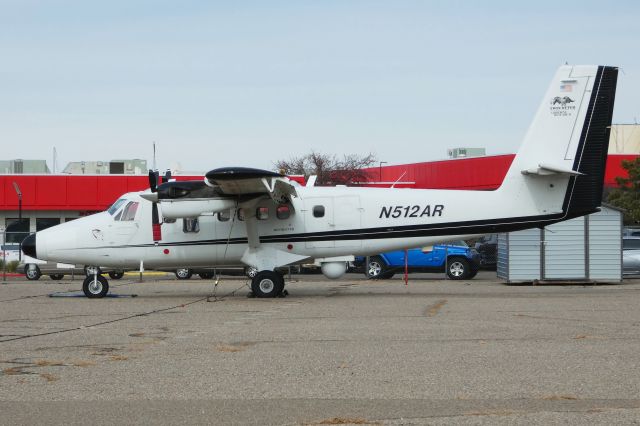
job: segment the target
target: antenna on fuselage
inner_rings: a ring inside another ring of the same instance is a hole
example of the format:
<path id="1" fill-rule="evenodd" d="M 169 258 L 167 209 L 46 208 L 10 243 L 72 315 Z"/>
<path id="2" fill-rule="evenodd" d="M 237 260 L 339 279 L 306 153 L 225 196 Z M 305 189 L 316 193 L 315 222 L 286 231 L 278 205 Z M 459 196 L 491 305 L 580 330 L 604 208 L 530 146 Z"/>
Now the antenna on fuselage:
<path id="1" fill-rule="evenodd" d="M 153 143 L 153 166 L 152 170 L 157 170 L 156 161 L 156 144 L 154 140 Z"/>

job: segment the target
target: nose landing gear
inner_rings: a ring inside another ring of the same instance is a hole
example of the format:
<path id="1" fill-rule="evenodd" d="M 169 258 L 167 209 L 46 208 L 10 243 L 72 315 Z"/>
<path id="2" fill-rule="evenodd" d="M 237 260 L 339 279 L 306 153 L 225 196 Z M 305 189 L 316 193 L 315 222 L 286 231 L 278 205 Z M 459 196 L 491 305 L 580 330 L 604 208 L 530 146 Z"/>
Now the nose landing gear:
<path id="1" fill-rule="evenodd" d="M 87 298 L 102 298 L 106 296 L 109 290 L 109 285 L 107 279 L 100 275 L 96 274 L 87 276 L 83 282 L 82 288 L 84 293 Z"/>

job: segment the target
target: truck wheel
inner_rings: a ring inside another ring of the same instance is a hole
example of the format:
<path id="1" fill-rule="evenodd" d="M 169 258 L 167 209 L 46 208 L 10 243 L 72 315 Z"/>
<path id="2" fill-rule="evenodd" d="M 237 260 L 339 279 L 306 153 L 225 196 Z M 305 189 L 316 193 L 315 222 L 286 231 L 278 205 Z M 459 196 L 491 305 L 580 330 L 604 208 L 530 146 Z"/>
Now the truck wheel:
<path id="1" fill-rule="evenodd" d="M 448 259 L 447 264 L 447 268 L 446 273 L 449 278 L 453 280 L 458 280 L 467 279 L 471 271 L 471 267 L 469 261 L 463 258 L 457 257 Z"/>
<path id="2" fill-rule="evenodd" d="M 27 264 L 24 269 L 24 273 L 27 279 L 30 280 L 37 280 L 42 276 L 41 272 L 39 268 L 36 264 Z"/>
<path id="3" fill-rule="evenodd" d="M 175 271 L 176 278 L 180 280 L 185 280 L 190 279 L 192 275 L 192 271 L 188 268 L 180 268 Z"/>
<path id="4" fill-rule="evenodd" d="M 110 278 L 117 280 L 121 279 L 124 275 L 124 272 L 122 271 L 112 271 L 107 274 L 111 277 Z"/>
<path id="5" fill-rule="evenodd" d="M 84 278 L 86 279 L 83 282 L 83 292 L 87 298 L 101 298 L 105 297 L 109 290 L 109 287 L 107 279 L 100 275 L 95 275 Z"/>
<path id="6" fill-rule="evenodd" d="M 365 272 L 366 277 L 370 279 L 376 279 L 385 278 L 385 275 L 389 273 L 386 271 L 387 267 L 385 263 L 380 256 L 374 256 L 369 259 L 369 263 L 366 265 Z M 390 274 L 393 275 L 393 273 Z"/>
<path id="7" fill-rule="evenodd" d="M 53 280 L 62 280 L 64 276 L 64 274 L 50 274 L 49 277 Z"/>

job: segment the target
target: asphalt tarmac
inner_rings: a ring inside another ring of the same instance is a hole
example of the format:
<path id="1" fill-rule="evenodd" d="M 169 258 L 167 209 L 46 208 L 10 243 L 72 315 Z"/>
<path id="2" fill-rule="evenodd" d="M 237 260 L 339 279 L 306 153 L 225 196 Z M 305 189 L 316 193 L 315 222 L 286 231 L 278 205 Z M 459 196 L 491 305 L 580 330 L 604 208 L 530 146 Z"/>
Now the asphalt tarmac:
<path id="1" fill-rule="evenodd" d="M 320 276 L 304 276 L 286 285 L 290 296 L 276 299 L 250 299 L 244 278 L 223 278 L 220 282 L 149 277 L 139 284 L 132 275 L 111 283 L 111 292 L 122 297 L 93 300 L 75 296 L 81 281 L 13 281 L 0 285 L 0 424 L 306 424 L 640 424 L 640 280 L 627 280 L 619 285 L 506 286 L 485 271 L 470 281 L 445 281 L 441 275 L 412 276 L 407 286 L 400 277 L 385 281 L 368 281 L 351 274 L 341 280 L 329 281 Z"/>

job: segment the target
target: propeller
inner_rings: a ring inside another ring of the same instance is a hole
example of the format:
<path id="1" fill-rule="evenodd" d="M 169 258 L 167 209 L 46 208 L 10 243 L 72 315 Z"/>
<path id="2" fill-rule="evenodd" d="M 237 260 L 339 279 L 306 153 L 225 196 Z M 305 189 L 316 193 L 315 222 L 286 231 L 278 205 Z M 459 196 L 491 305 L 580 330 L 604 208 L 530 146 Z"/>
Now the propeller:
<path id="1" fill-rule="evenodd" d="M 160 241 L 162 238 L 161 225 L 158 208 L 158 205 L 156 201 L 152 201 L 152 233 L 154 242 Z M 158 188 L 159 175 L 158 171 L 149 170 L 149 181 L 150 189 L 152 193 L 156 193 Z"/>
<path id="2" fill-rule="evenodd" d="M 159 175 L 158 171 L 154 171 L 150 169 L 149 172 L 149 185 L 150 189 L 153 193 L 157 192 L 157 188 L 159 179 Z"/>

